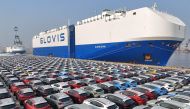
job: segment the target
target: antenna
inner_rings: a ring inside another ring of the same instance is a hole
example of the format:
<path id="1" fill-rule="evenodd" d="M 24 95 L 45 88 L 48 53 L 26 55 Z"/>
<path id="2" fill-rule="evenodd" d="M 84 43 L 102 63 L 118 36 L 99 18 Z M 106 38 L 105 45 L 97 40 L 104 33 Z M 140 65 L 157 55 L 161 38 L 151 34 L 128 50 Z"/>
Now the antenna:
<path id="1" fill-rule="evenodd" d="M 153 10 L 156 10 L 158 7 L 156 1 L 152 7 Z"/>
<path id="2" fill-rule="evenodd" d="M 68 27 L 70 24 L 70 19 L 68 19 Z"/>

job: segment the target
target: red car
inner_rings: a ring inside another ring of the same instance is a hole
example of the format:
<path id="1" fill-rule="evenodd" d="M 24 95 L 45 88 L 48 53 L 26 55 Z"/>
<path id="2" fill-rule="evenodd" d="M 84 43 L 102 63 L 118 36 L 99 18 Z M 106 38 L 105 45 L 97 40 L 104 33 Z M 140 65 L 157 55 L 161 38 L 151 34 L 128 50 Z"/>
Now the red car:
<path id="1" fill-rule="evenodd" d="M 37 80 L 37 78 L 32 76 L 28 76 L 24 77 L 23 81 L 26 85 L 27 84 L 31 81 L 33 80 Z"/>
<path id="2" fill-rule="evenodd" d="M 107 81 L 105 77 L 99 76 L 95 76 L 94 79 L 96 82 L 97 83 L 102 83 Z"/>
<path id="3" fill-rule="evenodd" d="M 156 99 L 157 98 L 156 95 L 155 95 L 151 92 L 148 90 L 144 88 L 138 87 L 134 88 L 133 89 L 133 90 L 143 93 L 147 96 L 149 100 Z"/>
<path id="4" fill-rule="evenodd" d="M 20 89 L 16 94 L 17 99 L 22 102 L 28 99 L 35 97 L 35 95 L 32 89 L 30 88 L 23 88 L 25 89 Z"/>
<path id="5" fill-rule="evenodd" d="M 125 91 L 120 91 L 115 93 L 119 93 L 127 96 L 134 100 L 137 104 L 141 105 L 146 104 L 147 100 L 148 100 L 147 97 L 148 96 L 146 96 L 142 93 L 132 90 L 129 89 Z"/>
<path id="6" fill-rule="evenodd" d="M 29 86 L 24 84 L 23 82 L 16 82 L 10 85 L 11 92 L 15 93 L 21 89 L 25 88 L 29 88 Z"/>
<path id="7" fill-rule="evenodd" d="M 52 109 L 46 100 L 42 97 L 36 97 L 34 98 L 29 99 L 25 101 L 24 102 L 24 108 L 27 109 Z"/>
<path id="8" fill-rule="evenodd" d="M 107 82 L 108 81 L 112 81 L 117 79 L 117 78 L 111 75 L 106 75 L 104 76 Z"/>
<path id="9" fill-rule="evenodd" d="M 89 98 L 90 97 L 88 93 L 85 91 L 81 89 L 72 89 L 66 92 L 66 94 L 70 96 L 74 102 L 78 104 L 79 103 L 83 103 L 84 100 Z"/>
<path id="10" fill-rule="evenodd" d="M 86 85 L 81 82 L 82 81 L 76 80 L 72 80 L 68 82 L 68 84 L 72 89 L 75 88 L 79 88 L 83 86 L 84 86 Z"/>

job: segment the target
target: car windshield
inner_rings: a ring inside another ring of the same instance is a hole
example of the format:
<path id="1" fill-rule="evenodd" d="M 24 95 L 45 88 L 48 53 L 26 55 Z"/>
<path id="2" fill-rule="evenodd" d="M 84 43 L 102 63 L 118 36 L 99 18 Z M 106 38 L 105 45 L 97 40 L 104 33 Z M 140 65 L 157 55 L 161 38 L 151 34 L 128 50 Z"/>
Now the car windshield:
<path id="1" fill-rule="evenodd" d="M 79 95 L 86 97 L 89 95 L 86 93 L 82 93 Z"/>
<path id="2" fill-rule="evenodd" d="M 70 100 L 70 98 L 68 97 L 64 98 L 63 98 L 58 101 L 62 102 L 65 102 Z"/>
<path id="3" fill-rule="evenodd" d="M 51 80 L 50 83 L 51 84 L 57 83 L 59 81 L 55 80 Z"/>
<path id="4" fill-rule="evenodd" d="M 48 88 L 50 89 L 46 89 L 45 92 L 48 93 L 52 93 L 53 92 L 53 88 Z"/>
<path id="5" fill-rule="evenodd" d="M 12 104 L 8 105 L 0 107 L 0 109 L 11 109 L 16 107 L 16 105 L 15 104 Z"/>
<path id="6" fill-rule="evenodd" d="M 117 105 L 113 104 L 115 105 L 112 105 L 106 108 L 109 109 L 117 109 L 118 108 Z"/>
<path id="7" fill-rule="evenodd" d="M 62 88 L 68 88 L 70 86 L 68 85 L 64 85 L 66 86 L 62 86 Z"/>
<path id="8" fill-rule="evenodd" d="M 144 95 L 139 96 L 144 99 L 146 99 L 146 96 Z"/>
<path id="9" fill-rule="evenodd" d="M 102 92 L 104 90 L 102 89 L 97 89 L 96 92 Z"/>
<path id="10" fill-rule="evenodd" d="M 34 95 L 33 92 L 28 92 L 26 93 L 22 94 L 25 96 L 30 96 Z"/>
<path id="11" fill-rule="evenodd" d="M 39 82 L 37 83 L 34 84 L 36 85 L 43 85 L 43 83 Z"/>
<path id="12" fill-rule="evenodd" d="M 131 99 L 128 100 L 126 100 L 125 103 L 126 104 L 130 105 L 128 104 L 134 104 L 135 102 Z"/>
<path id="13" fill-rule="evenodd" d="M 177 98 L 175 97 L 170 99 L 172 100 L 184 103 L 189 103 L 190 101 L 187 100 L 182 98 Z"/>
<path id="14" fill-rule="evenodd" d="M 123 95 L 130 96 L 134 96 L 135 94 L 133 92 L 125 91 L 121 93 L 125 94 Z"/>
<path id="15" fill-rule="evenodd" d="M 39 103 L 41 104 L 36 104 L 35 107 L 38 108 L 42 108 L 48 106 L 48 103 Z"/>
<path id="16" fill-rule="evenodd" d="M 0 95 L 0 99 L 7 98 L 11 97 L 12 96 L 8 93 L 1 93 Z"/>
<path id="17" fill-rule="evenodd" d="M 16 87 L 23 88 L 27 88 L 29 86 L 25 85 L 20 85 Z"/>
<path id="18" fill-rule="evenodd" d="M 135 88 L 134 90 L 144 93 L 148 92 L 147 91 L 146 89 L 140 88 Z"/>
<path id="19" fill-rule="evenodd" d="M 146 87 L 153 89 L 157 88 L 156 87 L 149 85 L 143 85 Z"/>

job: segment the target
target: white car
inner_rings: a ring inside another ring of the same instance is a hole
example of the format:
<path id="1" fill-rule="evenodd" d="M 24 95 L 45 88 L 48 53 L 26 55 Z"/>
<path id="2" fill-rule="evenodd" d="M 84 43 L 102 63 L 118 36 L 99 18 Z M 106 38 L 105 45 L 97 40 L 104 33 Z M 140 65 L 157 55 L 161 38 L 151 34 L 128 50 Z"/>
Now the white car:
<path id="1" fill-rule="evenodd" d="M 55 89 L 60 91 L 61 92 L 66 92 L 71 89 L 68 84 L 67 82 L 61 82 L 57 83 L 50 85 Z"/>
<path id="2" fill-rule="evenodd" d="M 159 81 L 156 81 L 152 83 L 158 85 L 165 87 L 164 88 L 168 90 L 168 92 L 174 91 L 175 89 L 175 87 L 168 83 L 163 82 Z"/>
<path id="3" fill-rule="evenodd" d="M 107 99 L 103 98 L 92 98 L 84 100 L 83 104 L 89 105 L 90 106 L 94 108 L 92 109 L 119 109 L 119 108 L 116 104 L 112 102 Z"/>

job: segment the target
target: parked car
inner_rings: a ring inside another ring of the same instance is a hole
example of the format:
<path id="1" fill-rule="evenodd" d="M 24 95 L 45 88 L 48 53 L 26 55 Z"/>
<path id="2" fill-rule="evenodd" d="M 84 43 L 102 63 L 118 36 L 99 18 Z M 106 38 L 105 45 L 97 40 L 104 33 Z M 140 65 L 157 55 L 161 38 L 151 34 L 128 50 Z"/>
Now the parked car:
<path id="1" fill-rule="evenodd" d="M 96 84 L 96 81 L 94 79 L 90 78 L 86 78 L 79 80 L 82 81 L 80 82 L 86 85 L 95 84 Z"/>
<path id="2" fill-rule="evenodd" d="M 126 86 L 129 87 L 136 87 L 138 83 L 134 80 L 129 78 L 123 78 L 125 79 L 121 79 L 121 81 L 125 82 Z"/>
<path id="3" fill-rule="evenodd" d="M 0 109 L 19 109 L 20 107 L 19 103 L 18 103 L 12 98 L 3 98 L 5 99 L 0 99 Z"/>
<path id="4" fill-rule="evenodd" d="M 26 84 L 28 84 L 30 81 L 35 80 L 39 80 L 34 76 L 27 76 L 23 78 L 23 82 Z"/>
<path id="5" fill-rule="evenodd" d="M 46 100 L 42 97 L 37 97 L 29 99 L 25 101 L 24 102 L 24 108 L 27 109 L 53 109 L 51 107 Z"/>
<path id="6" fill-rule="evenodd" d="M 119 80 L 115 80 L 113 81 L 108 82 L 112 84 L 113 84 L 116 89 L 121 90 L 126 90 L 128 87 L 127 83 L 126 85 L 125 82 Z"/>
<path id="7" fill-rule="evenodd" d="M 65 109 L 94 109 L 94 108 L 88 105 L 84 104 L 72 104 L 74 105 L 70 105 L 64 108 Z"/>
<path id="8" fill-rule="evenodd" d="M 46 99 L 48 102 L 53 108 L 54 109 L 61 109 L 69 105 L 72 105 L 73 103 L 72 99 L 66 94 L 62 93 L 57 93 L 50 95 L 46 97 Z"/>
<path id="9" fill-rule="evenodd" d="M 11 92 L 15 93 L 21 89 L 25 88 L 29 88 L 30 87 L 22 82 L 16 82 L 10 85 Z"/>
<path id="10" fill-rule="evenodd" d="M 11 98 L 12 96 L 10 92 L 5 88 L 0 88 L 0 99 Z"/>
<path id="11" fill-rule="evenodd" d="M 53 88 L 49 85 L 45 85 L 37 87 L 36 92 L 37 97 L 38 96 L 42 96 L 45 97 L 51 94 L 57 93 L 58 91 Z"/>
<path id="12" fill-rule="evenodd" d="M 88 93 L 87 92 L 83 90 L 78 88 L 79 89 L 72 89 L 65 93 L 67 94 L 71 97 L 75 104 L 76 103 L 82 103 L 84 100 L 89 98 L 90 97 Z"/>
<path id="13" fill-rule="evenodd" d="M 60 91 L 61 92 L 65 92 L 67 90 L 71 89 L 67 82 L 61 82 L 57 83 L 50 85 L 56 90 Z"/>
<path id="14" fill-rule="evenodd" d="M 66 82 L 72 80 L 67 76 L 60 76 L 56 78 L 58 81 L 62 82 Z"/>
<path id="15" fill-rule="evenodd" d="M 85 84 L 78 80 L 72 80 L 68 82 L 68 84 L 72 89 L 75 88 L 81 88 L 79 87 L 85 86 Z"/>
<path id="16" fill-rule="evenodd" d="M 103 89 L 105 93 L 113 93 L 118 90 L 117 89 L 117 88 L 114 87 L 114 85 L 108 82 L 103 82 L 105 83 L 97 84 L 97 86 Z"/>
<path id="17" fill-rule="evenodd" d="M 143 93 L 147 96 L 149 100 L 156 99 L 157 97 L 157 96 L 154 92 L 144 88 L 140 87 L 137 87 L 133 88 L 133 90 Z"/>
<path id="18" fill-rule="evenodd" d="M 145 104 L 146 104 L 147 100 L 147 98 L 144 94 L 137 92 L 139 93 L 129 90 L 125 90 L 127 91 L 119 91 L 114 93 L 117 93 L 122 94 L 129 97 L 129 98 L 133 99 L 136 103 L 140 105 Z"/>
<path id="19" fill-rule="evenodd" d="M 97 83 L 102 83 L 107 81 L 105 77 L 101 76 L 95 76 L 94 79 L 96 82 Z"/>
<path id="20" fill-rule="evenodd" d="M 88 85 L 90 86 L 85 86 L 80 88 L 82 89 L 89 93 L 91 97 L 98 97 L 103 94 L 104 94 L 104 90 L 99 87 L 96 85 Z"/>
<path id="21" fill-rule="evenodd" d="M 29 84 L 33 90 L 37 90 L 35 89 L 39 86 L 44 85 L 42 81 L 40 80 L 33 80 L 29 82 Z"/>
<path id="22" fill-rule="evenodd" d="M 25 89 L 21 89 L 17 92 L 16 93 L 16 98 L 21 102 L 22 102 L 28 99 L 35 97 L 35 95 L 34 91 L 30 88 L 23 88 Z"/>
<path id="23" fill-rule="evenodd" d="M 124 95 L 120 94 L 103 94 L 105 95 L 101 95 L 101 97 L 105 98 L 115 103 L 117 104 L 115 105 L 118 105 L 120 109 L 129 109 L 130 107 L 130 109 L 136 106 L 138 104 L 130 98 Z"/>
<path id="24" fill-rule="evenodd" d="M 46 78 L 41 81 L 46 85 L 49 85 L 54 84 L 60 82 L 55 79 L 57 78 Z"/>
<path id="25" fill-rule="evenodd" d="M 119 107 L 114 103 L 107 99 L 103 98 L 89 98 L 91 99 L 84 100 L 83 104 L 86 104 L 90 106 L 95 109 L 119 109 Z"/>

